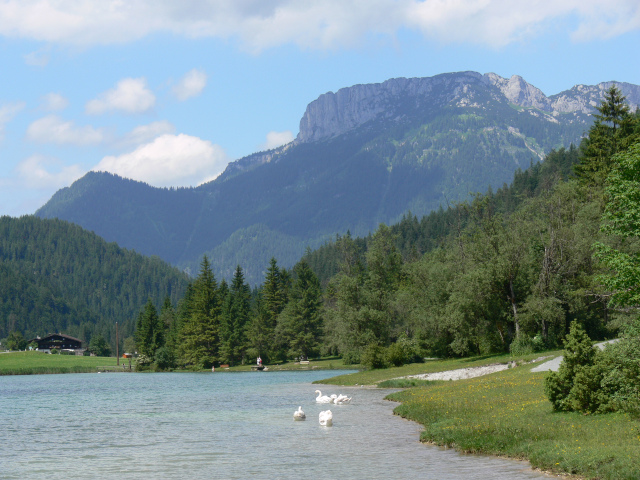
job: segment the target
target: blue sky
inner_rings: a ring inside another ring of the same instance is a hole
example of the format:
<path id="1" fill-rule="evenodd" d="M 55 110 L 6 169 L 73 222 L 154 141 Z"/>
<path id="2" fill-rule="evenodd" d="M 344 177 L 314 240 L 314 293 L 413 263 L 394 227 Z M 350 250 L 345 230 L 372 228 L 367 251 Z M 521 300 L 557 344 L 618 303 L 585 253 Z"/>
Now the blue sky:
<path id="1" fill-rule="evenodd" d="M 218 176 L 229 161 L 291 141 L 298 132 L 299 122 L 308 103 L 324 93 L 357 84 L 381 82 L 393 77 L 426 77 L 443 73 L 469 70 L 503 76 L 519 75 L 549 96 L 580 84 L 591 85 L 610 80 L 640 84 L 640 3 L 636 0 L 530 0 L 526 2 L 499 0 L 0 0 L 0 215 L 18 216 L 33 213 L 58 190 L 92 170 L 105 170 L 157 186 L 194 186 Z"/>

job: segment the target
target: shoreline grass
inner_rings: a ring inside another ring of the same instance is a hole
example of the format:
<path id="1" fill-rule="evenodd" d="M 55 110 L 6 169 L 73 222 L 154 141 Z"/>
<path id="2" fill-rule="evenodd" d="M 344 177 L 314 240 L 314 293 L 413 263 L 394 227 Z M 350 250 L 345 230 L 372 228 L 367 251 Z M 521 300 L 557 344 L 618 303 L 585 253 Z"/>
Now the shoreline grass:
<path id="1" fill-rule="evenodd" d="M 496 358 L 471 359 L 466 365 L 456 361 L 436 361 L 393 369 L 358 373 L 324 380 L 320 383 L 347 385 L 373 385 L 405 389 L 391 394 L 386 398 L 401 403 L 394 409 L 394 413 L 425 426 L 420 441 L 459 450 L 466 453 L 490 454 L 529 461 L 533 468 L 556 474 L 568 474 L 587 479 L 612 480 L 640 480 L 640 422 L 624 414 L 585 415 L 580 413 L 553 413 L 551 404 L 545 396 L 543 383 L 546 373 L 531 373 L 532 364 L 523 365 L 525 358 L 517 359 L 519 366 L 481 377 L 455 381 L 424 381 L 392 380 L 392 378 L 419 373 L 427 373 L 500 362 Z M 405 373 L 421 366 L 421 372 Z"/>
<path id="2" fill-rule="evenodd" d="M 7 375 L 63 374 L 66 373 L 93 373 L 97 372 L 97 367 L 102 366 L 115 366 L 117 362 L 115 357 L 88 357 L 72 355 L 52 355 L 41 352 L 33 351 L 28 352 L 8 352 L 0 354 L 0 376 Z"/>

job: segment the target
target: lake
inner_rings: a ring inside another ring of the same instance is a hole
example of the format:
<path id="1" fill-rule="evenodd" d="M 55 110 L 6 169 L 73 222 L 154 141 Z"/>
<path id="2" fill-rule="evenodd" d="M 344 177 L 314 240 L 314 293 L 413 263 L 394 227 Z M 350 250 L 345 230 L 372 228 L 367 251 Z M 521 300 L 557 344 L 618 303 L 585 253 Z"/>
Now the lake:
<path id="1" fill-rule="evenodd" d="M 482 456 L 463 455 L 451 450 L 419 443 L 420 426 L 391 414 L 396 404 L 383 399 L 390 391 L 380 389 L 315 385 L 310 382 L 345 373 L 341 371 L 309 371 L 305 372 L 187 373 L 164 373 L 152 374 L 118 373 L 17 376 L 0 377 L 0 478 L 9 479 L 73 477 L 83 479 L 125 478 L 130 479 L 300 479 L 312 477 L 331 479 L 507 479 L 512 480 L 550 478 L 532 470 L 526 463 Z M 315 402 L 316 388 L 324 394 L 345 393 L 353 398 L 351 405 L 322 405 Z M 333 427 L 321 427 L 318 422 L 318 413 L 327 408 L 333 411 Z M 293 412 L 301 405 L 307 416 L 304 422 L 293 422 Z"/>

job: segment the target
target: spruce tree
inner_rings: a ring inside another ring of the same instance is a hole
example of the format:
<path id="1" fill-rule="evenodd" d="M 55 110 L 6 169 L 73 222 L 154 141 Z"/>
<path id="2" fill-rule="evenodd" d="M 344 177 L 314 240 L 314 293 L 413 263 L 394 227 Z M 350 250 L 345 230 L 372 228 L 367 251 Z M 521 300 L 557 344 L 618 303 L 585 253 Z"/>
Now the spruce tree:
<path id="1" fill-rule="evenodd" d="M 614 155 L 627 148 L 638 138 L 638 116 L 631 114 L 626 99 L 618 88 L 614 85 L 605 93 L 604 98 L 597 108 L 598 113 L 594 115 L 595 121 L 587 136 L 580 145 L 580 163 L 575 166 L 575 172 L 581 182 L 587 185 L 601 186 L 611 169 Z"/>
<path id="2" fill-rule="evenodd" d="M 199 275 L 190 288 L 182 306 L 179 353 L 181 361 L 184 365 L 196 368 L 210 368 L 214 363 L 218 354 L 219 344 L 220 316 L 220 307 L 216 281 L 207 257 L 205 256 L 202 261 Z"/>
<path id="3" fill-rule="evenodd" d="M 238 265 L 235 271 L 231 286 L 223 306 L 221 336 L 220 360 L 232 364 L 244 363 L 247 348 L 246 331 L 249 320 L 251 294 L 249 286 L 244 282 L 244 275 L 240 266 Z"/>
<path id="4" fill-rule="evenodd" d="M 294 268 L 295 280 L 291 290 L 289 302 L 278 319 L 277 333 L 280 343 L 287 345 L 289 355 L 307 357 L 318 353 L 322 334 L 323 323 L 321 313 L 321 289 L 319 280 L 306 261 L 302 260 Z"/>

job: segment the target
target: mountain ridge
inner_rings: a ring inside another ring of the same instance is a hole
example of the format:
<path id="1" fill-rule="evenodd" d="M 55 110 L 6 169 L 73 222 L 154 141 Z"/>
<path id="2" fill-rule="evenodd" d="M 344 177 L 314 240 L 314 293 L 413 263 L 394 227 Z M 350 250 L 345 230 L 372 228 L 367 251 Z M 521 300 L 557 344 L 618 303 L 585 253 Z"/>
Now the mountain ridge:
<path id="1" fill-rule="evenodd" d="M 230 278 L 238 262 L 252 273 L 245 278 L 257 284 L 274 251 L 280 264 L 290 268 L 300 257 L 299 252 L 350 230 L 353 235 L 365 235 L 382 222 L 391 224 L 408 211 L 422 216 L 444 204 L 465 200 L 471 192 L 484 192 L 490 186 L 497 188 L 512 180 L 515 170 L 524 169 L 553 149 L 577 144 L 594 119 L 586 111 L 606 89 L 607 82 L 593 86 L 579 86 L 549 97 L 516 75 L 507 80 L 494 74 L 464 72 L 412 79 L 391 79 L 379 84 L 358 85 L 322 95 L 310 103 L 301 119 L 300 133 L 292 143 L 266 152 L 259 152 L 230 163 L 218 179 L 191 189 L 155 189 L 108 174 L 91 173 L 92 178 L 82 179 L 57 193 L 35 215 L 70 220 L 128 248 L 149 255 L 157 255 L 175 265 L 195 271 L 204 252 L 212 256 L 212 266 L 223 278 Z M 636 109 L 640 86 L 620 84 Z M 238 258 L 230 238 L 242 239 L 247 258 Z"/>

